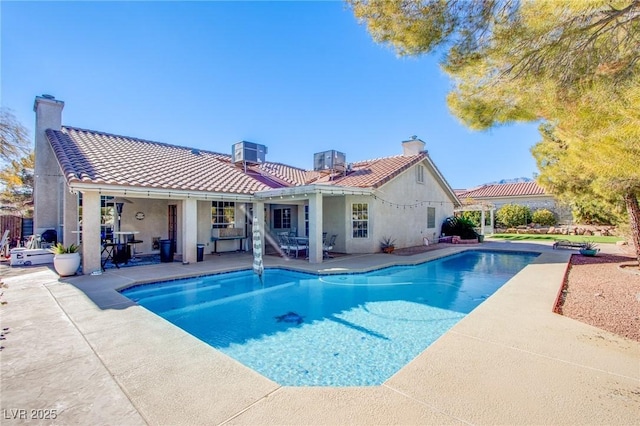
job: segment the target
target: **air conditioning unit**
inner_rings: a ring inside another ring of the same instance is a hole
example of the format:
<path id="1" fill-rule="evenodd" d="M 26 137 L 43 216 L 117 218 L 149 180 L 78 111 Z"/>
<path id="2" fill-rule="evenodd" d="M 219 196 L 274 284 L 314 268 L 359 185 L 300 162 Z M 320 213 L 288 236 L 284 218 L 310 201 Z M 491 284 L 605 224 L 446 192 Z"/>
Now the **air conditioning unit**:
<path id="1" fill-rule="evenodd" d="M 237 163 L 241 162 L 248 163 L 264 163 L 267 150 L 267 146 L 245 141 L 235 143 L 232 147 L 232 162 Z"/>
<path id="2" fill-rule="evenodd" d="M 346 161 L 346 156 L 344 153 L 334 150 L 323 151 L 325 152 L 314 153 L 314 171 L 330 171 L 345 172 L 347 164 Z"/>

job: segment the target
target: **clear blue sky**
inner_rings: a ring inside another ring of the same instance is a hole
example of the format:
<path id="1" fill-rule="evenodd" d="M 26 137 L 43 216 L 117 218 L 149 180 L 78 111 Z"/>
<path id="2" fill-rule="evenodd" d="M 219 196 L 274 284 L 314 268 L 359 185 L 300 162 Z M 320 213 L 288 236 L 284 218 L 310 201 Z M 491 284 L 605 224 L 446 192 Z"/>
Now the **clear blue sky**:
<path id="1" fill-rule="evenodd" d="M 47 93 L 65 102 L 62 124 L 231 154 L 231 144 L 244 139 L 268 146 L 267 160 L 309 169 L 313 167 L 313 153 L 333 149 L 345 152 L 348 162 L 401 154 L 401 141 L 415 135 L 423 139 L 432 158 L 453 188 L 460 189 L 506 178 L 531 177 L 537 170 L 529 148 L 539 140 L 535 125 L 509 126 L 482 133 L 469 131 L 448 111 L 444 97 L 452 84 L 437 66 L 438 57 L 399 58 L 389 47 L 376 44 L 343 2 L 1 2 L 1 104 L 11 109 L 32 134 L 35 119 L 32 109 L 35 96 Z"/>

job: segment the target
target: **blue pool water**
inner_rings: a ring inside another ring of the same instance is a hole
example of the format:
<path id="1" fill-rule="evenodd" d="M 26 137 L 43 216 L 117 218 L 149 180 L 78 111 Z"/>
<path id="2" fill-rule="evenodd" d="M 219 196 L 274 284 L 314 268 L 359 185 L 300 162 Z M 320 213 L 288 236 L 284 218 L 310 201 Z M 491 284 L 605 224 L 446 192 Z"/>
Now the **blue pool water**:
<path id="1" fill-rule="evenodd" d="M 410 267 L 392 267 L 362 274 L 326 275 L 321 276 L 278 269 L 265 269 L 262 283 L 252 271 L 242 271 L 133 287 L 122 291 L 124 295 L 153 312 L 281 385 L 298 386 L 362 386 L 382 384 L 492 294 L 539 254 L 533 253 L 467 251 L 460 254 Z"/>

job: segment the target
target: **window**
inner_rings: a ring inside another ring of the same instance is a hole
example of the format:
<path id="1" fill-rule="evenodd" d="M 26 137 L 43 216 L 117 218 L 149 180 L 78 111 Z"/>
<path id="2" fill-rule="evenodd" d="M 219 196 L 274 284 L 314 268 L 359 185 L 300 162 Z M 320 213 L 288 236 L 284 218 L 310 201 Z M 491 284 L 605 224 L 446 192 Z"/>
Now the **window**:
<path id="1" fill-rule="evenodd" d="M 352 206 L 352 238 L 368 238 L 368 204 L 364 203 L 353 203 Z"/>
<path id="2" fill-rule="evenodd" d="M 291 228 L 291 208 L 285 208 L 283 209 L 274 209 L 273 213 L 274 229 L 287 229 Z"/>
<path id="3" fill-rule="evenodd" d="M 102 240 L 107 240 L 114 241 L 114 228 L 116 217 L 114 198 L 111 196 L 101 196 L 101 236 Z"/>
<path id="4" fill-rule="evenodd" d="M 427 228 L 435 228 L 435 221 L 436 211 L 435 207 L 427 207 Z"/>
<path id="5" fill-rule="evenodd" d="M 424 167 L 421 165 L 417 165 L 416 168 L 416 181 L 419 183 L 424 183 Z"/>
<path id="6" fill-rule="evenodd" d="M 235 228 L 235 202 L 213 201 L 212 204 L 211 215 L 212 219 L 212 229 L 221 228 Z"/>

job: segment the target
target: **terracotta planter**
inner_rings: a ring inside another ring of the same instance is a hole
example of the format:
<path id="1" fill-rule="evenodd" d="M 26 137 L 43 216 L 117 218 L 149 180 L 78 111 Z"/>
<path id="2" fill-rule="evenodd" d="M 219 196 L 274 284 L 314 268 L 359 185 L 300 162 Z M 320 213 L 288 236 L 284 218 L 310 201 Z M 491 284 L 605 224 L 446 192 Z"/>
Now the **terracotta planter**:
<path id="1" fill-rule="evenodd" d="M 390 247 L 386 247 L 381 250 L 385 253 L 392 253 L 394 251 L 395 247 L 391 246 Z"/>
<path id="2" fill-rule="evenodd" d="M 72 253 L 56 254 L 54 257 L 54 267 L 57 273 L 62 277 L 75 275 L 80 265 L 80 253 Z"/>

